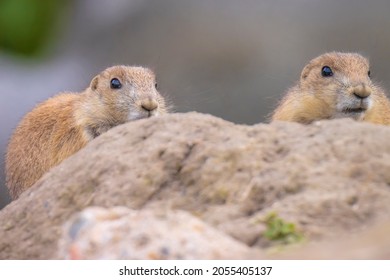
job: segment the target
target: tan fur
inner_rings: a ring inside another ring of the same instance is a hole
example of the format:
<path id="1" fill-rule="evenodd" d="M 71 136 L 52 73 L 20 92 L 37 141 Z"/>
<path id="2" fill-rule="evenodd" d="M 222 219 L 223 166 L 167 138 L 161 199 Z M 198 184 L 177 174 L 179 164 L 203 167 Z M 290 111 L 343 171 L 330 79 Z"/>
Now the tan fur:
<path id="1" fill-rule="evenodd" d="M 378 86 L 373 83 L 368 75 L 369 67 L 369 63 L 367 59 L 356 53 L 341 53 L 334 52 L 324 54 L 312 60 L 305 66 L 301 74 L 300 81 L 293 87 L 287 93 L 273 113 L 272 120 L 291 121 L 303 123 L 307 124 L 317 120 L 347 117 L 360 121 L 372 122 L 377 124 L 390 125 L 390 103 L 383 90 Z M 322 77 L 321 72 L 323 66 L 329 66 L 333 71 L 333 76 L 329 77 Z M 361 112 L 351 112 L 355 109 L 361 109 Z M 357 95 L 365 98 L 362 99 L 357 97 Z"/>
<path id="2" fill-rule="evenodd" d="M 40 104 L 25 116 L 19 124 L 10 140 L 7 150 L 6 159 L 6 183 L 12 198 L 16 199 L 24 191 L 35 183 L 45 172 L 82 148 L 91 140 L 115 126 L 133 120 L 163 114 L 167 112 L 164 99 L 155 88 L 155 76 L 151 70 L 140 67 L 115 66 L 105 70 L 94 78 L 88 88 L 80 93 L 62 93 Z M 109 84 L 112 78 L 118 78 L 122 84 L 121 89 L 112 89 Z"/>

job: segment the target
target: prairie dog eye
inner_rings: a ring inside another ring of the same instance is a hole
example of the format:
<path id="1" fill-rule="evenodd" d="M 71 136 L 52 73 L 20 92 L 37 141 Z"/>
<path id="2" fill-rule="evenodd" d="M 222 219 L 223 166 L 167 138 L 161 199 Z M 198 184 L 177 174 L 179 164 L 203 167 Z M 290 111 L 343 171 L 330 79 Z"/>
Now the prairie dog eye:
<path id="1" fill-rule="evenodd" d="M 322 69 L 321 73 L 323 77 L 329 77 L 333 76 L 333 73 L 332 69 L 328 66 L 324 66 Z"/>
<path id="2" fill-rule="evenodd" d="M 367 76 L 371 78 L 371 71 L 369 70 L 367 74 L 369 75 Z"/>
<path id="3" fill-rule="evenodd" d="M 113 89 L 120 89 L 122 86 L 121 82 L 116 78 L 112 78 L 114 79 L 111 79 L 110 83 L 110 87 Z"/>
<path id="4" fill-rule="evenodd" d="M 157 82 L 154 84 L 156 90 L 157 88 L 158 90 L 158 83 Z"/>

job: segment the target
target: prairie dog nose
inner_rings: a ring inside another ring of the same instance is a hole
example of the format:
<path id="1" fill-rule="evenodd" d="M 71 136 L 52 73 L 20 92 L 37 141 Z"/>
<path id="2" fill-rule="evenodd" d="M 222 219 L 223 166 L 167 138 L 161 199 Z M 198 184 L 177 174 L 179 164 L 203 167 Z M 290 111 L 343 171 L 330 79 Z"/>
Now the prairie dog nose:
<path id="1" fill-rule="evenodd" d="M 149 111 L 149 112 L 154 110 L 157 109 L 158 105 L 158 104 L 156 100 L 151 98 L 148 98 L 141 101 L 141 106 L 144 110 Z"/>
<path id="2" fill-rule="evenodd" d="M 364 99 L 371 95 L 371 90 L 368 88 L 363 84 L 361 85 L 355 86 L 352 90 L 353 95 L 359 99 Z"/>

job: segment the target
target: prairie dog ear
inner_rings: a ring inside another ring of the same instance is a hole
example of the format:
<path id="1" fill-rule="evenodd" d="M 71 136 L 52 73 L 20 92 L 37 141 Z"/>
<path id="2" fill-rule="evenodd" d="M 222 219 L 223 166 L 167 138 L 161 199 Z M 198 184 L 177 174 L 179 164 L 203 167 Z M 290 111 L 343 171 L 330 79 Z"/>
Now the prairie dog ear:
<path id="1" fill-rule="evenodd" d="M 90 84 L 90 88 L 93 90 L 96 90 L 98 85 L 98 76 L 95 76 L 92 80 Z"/>
<path id="2" fill-rule="evenodd" d="M 301 80 L 305 80 L 309 74 L 310 70 L 311 72 L 312 66 L 310 62 L 309 64 L 305 66 L 301 73 Z"/>

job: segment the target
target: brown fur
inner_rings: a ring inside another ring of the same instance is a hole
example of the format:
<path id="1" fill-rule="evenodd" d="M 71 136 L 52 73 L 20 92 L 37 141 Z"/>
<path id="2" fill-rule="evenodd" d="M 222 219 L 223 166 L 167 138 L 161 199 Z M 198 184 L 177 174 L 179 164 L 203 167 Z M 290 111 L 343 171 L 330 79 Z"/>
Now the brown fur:
<path id="1" fill-rule="evenodd" d="M 82 148 L 91 140 L 114 126 L 133 120 L 166 113 L 167 109 L 163 98 L 155 88 L 155 78 L 153 73 L 148 69 L 140 67 L 115 66 L 105 70 L 94 78 L 88 88 L 80 93 L 62 93 L 40 104 L 25 116 L 19 124 L 10 140 L 7 150 L 6 159 L 6 183 L 12 198 L 16 199 L 24 191 L 35 183 L 45 172 Z M 114 78 L 119 79 L 123 86 L 119 89 L 112 89 L 109 82 Z"/>
<path id="2" fill-rule="evenodd" d="M 324 54 L 310 61 L 304 68 L 301 74 L 300 81 L 293 87 L 287 93 L 273 113 L 272 120 L 291 121 L 303 123 L 307 124 L 317 120 L 349 117 L 356 120 L 369 122 L 386 125 L 390 125 L 390 103 L 381 88 L 373 83 L 368 75 L 369 67 L 369 63 L 367 59 L 356 53 L 341 53 L 333 52 Z M 329 77 L 323 77 L 321 72 L 323 66 L 329 66 L 333 71 L 333 76 Z M 362 112 L 352 112 L 353 109 L 362 109 Z M 364 96 L 364 101 L 356 96 L 356 95 Z"/>

